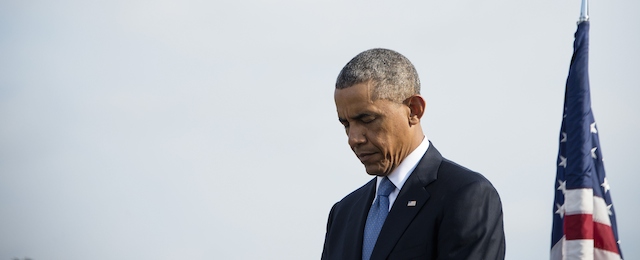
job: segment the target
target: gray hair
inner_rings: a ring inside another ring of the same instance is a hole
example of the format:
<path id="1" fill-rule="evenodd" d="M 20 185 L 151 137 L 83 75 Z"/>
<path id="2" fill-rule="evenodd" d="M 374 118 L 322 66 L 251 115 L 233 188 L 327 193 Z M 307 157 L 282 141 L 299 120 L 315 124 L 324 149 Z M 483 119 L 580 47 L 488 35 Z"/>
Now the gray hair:
<path id="1" fill-rule="evenodd" d="M 344 89 L 360 83 L 371 81 L 374 85 L 372 96 L 373 100 L 384 99 L 400 103 L 406 99 L 413 95 L 420 94 L 420 81 L 416 70 L 412 63 L 405 57 L 401 54 L 392 50 L 377 48 L 364 51 L 356 56 L 344 66 L 338 76 L 336 83 L 336 89 Z"/>

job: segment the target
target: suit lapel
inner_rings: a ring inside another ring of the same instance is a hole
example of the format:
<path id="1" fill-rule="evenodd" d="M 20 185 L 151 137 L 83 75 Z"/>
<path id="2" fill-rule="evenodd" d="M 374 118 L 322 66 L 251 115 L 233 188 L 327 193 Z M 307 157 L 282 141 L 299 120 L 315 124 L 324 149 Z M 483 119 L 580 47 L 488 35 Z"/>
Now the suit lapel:
<path id="1" fill-rule="evenodd" d="M 442 160 L 440 153 L 431 144 L 427 151 L 405 183 L 394 203 L 377 240 L 371 259 L 385 259 L 390 253 L 399 239 L 429 198 L 430 194 L 424 189 L 428 184 L 436 180 L 438 168 Z M 362 236 L 359 240 L 362 241 Z"/>
<path id="2" fill-rule="evenodd" d="M 349 215 L 347 225 L 350 230 L 349 232 L 345 232 L 346 236 L 345 243 L 353 243 L 353 246 L 345 247 L 351 249 L 345 253 L 344 259 L 362 259 L 362 248 L 364 229 L 368 213 L 373 201 L 375 194 L 376 178 L 374 178 L 363 187 L 363 196 L 360 196 L 359 200 L 354 204 Z"/>

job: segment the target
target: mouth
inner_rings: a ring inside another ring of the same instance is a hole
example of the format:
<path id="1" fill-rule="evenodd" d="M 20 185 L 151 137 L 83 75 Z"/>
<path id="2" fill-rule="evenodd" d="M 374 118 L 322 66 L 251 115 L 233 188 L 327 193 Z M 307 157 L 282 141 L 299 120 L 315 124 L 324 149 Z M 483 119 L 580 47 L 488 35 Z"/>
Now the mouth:
<path id="1" fill-rule="evenodd" d="M 358 153 L 357 156 L 363 164 L 364 164 L 371 160 L 371 158 L 377 153 L 373 152 L 360 152 L 362 153 Z"/>

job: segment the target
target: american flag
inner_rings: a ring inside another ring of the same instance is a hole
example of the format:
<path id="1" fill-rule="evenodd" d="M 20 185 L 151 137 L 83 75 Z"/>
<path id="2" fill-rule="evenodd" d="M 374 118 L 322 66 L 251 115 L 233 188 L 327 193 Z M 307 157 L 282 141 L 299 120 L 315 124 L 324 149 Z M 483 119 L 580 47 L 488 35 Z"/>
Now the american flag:
<path id="1" fill-rule="evenodd" d="M 578 28 L 575 34 L 574 50 L 566 85 L 564 115 L 561 128 L 555 193 L 551 251 L 551 260 L 585 259 L 602 260 L 622 259 L 619 243 L 614 207 L 612 203 L 610 187 L 606 177 L 596 124 L 591 108 L 588 71 L 589 22 L 585 21 L 578 23 Z"/>

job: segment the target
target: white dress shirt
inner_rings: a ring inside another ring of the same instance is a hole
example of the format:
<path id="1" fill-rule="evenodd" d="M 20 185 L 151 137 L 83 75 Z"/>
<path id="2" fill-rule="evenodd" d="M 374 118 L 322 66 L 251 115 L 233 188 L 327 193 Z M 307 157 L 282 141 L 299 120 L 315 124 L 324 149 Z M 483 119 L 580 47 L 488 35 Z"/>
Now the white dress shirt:
<path id="1" fill-rule="evenodd" d="M 429 141 L 425 135 L 420 145 L 413 151 L 387 176 L 391 182 L 395 185 L 396 189 L 389 194 L 389 210 L 390 210 L 404 184 L 410 175 L 426 152 L 429 147 Z M 377 196 L 378 188 L 381 181 L 383 177 L 377 175 L 376 192 L 376 198 Z"/>

